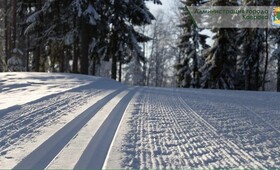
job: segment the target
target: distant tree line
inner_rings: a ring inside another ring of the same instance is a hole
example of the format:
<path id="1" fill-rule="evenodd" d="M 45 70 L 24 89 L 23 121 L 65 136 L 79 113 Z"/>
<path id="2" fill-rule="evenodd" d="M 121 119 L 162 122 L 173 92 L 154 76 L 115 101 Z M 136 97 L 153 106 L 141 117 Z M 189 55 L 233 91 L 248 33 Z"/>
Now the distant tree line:
<path id="1" fill-rule="evenodd" d="M 162 18 L 163 10 L 158 16 L 154 17 L 147 7 L 146 0 L 24 0 L 1 0 L 0 5 L 0 72 L 5 71 L 68 72 L 95 75 L 106 75 L 132 85 L 167 86 L 175 84 L 179 87 L 206 88 L 248 90 L 270 90 L 275 87 L 280 92 L 280 29 L 262 29 L 258 28 L 250 29 L 211 29 L 213 44 L 206 44 L 209 35 L 204 34 L 202 29 L 196 28 L 185 6 L 198 6 L 207 4 L 218 6 L 236 6 L 240 5 L 255 6 L 280 6 L 280 1 L 262 0 L 182 0 L 182 5 L 179 9 L 173 9 L 173 13 L 178 13 L 178 22 L 170 18 L 166 20 Z M 161 4 L 161 0 L 149 0 L 156 4 Z M 175 28 L 179 23 L 179 29 Z M 177 47 L 175 41 L 179 41 Z M 175 70 L 171 66 L 175 64 Z"/>
<path id="2" fill-rule="evenodd" d="M 28 71 L 43 72 L 47 71 L 56 72 L 68 72 L 95 75 L 97 71 L 102 70 L 100 63 L 107 60 L 110 64 L 110 75 L 113 80 L 118 78 L 121 82 L 122 74 L 122 65 L 135 61 L 143 64 L 146 60 L 143 51 L 139 43 L 150 41 L 152 39 L 137 30 L 134 28 L 151 24 L 155 18 L 147 8 L 145 0 L 2 0 L 0 3 L 0 71 Z M 156 4 L 161 4 L 160 0 L 151 0 Z"/>
<path id="3" fill-rule="evenodd" d="M 206 43 L 207 35 L 202 34 L 202 30 L 196 27 L 186 9 L 186 6 L 199 6 L 208 3 L 217 6 L 236 6 L 240 5 L 247 6 L 280 6 L 280 1 L 262 0 L 215 0 L 211 1 L 199 0 L 184 0 L 181 10 L 181 22 L 180 26 L 184 32 L 181 36 L 179 46 L 183 56 L 176 66 L 177 70 L 177 81 L 179 87 L 207 88 L 226 89 L 249 90 L 267 90 L 266 87 L 273 79 L 276 79 L 276 84 L 277 91 L 280 91 L 280 29 L 262 29 L 258 28 L 236 29 L 238 28 L 224 29 L 225 28 L 211 30 L 214 35 L 213 39 L 214 43 L 211 47 Z"/>

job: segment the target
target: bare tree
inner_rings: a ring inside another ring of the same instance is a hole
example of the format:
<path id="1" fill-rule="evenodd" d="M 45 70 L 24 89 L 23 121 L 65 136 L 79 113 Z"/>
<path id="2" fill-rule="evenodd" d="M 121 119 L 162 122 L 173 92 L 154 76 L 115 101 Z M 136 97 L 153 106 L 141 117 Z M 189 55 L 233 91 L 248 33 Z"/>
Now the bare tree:
<path id="1" fill-rule="evenodd" d="M 179 47 L 178 49 L 176 45 L 179 34 L 179 30 L 176 26 L 174 19 L 174 15 L 167 16 L 163 15 L 163 11 L 158 10 L 156 14 L 156 21 L 148 29 L 149 34 L 153 41 L 147 44 L 148 54 L 148 61 L 147 65 L 148 69 L 147 74 L 147 85 L 154 86 L 164 87 L 174 85 L 173 81 L 174 82 L 176 78 L 176 72 L 174 68 L 179 52 Z"/>

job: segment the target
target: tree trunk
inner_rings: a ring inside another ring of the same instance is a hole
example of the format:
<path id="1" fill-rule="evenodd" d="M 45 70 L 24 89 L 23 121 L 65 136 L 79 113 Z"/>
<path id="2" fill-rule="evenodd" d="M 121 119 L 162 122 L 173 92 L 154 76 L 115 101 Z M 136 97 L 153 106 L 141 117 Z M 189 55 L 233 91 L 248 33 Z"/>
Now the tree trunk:
<path id="1" fill-rule="evenodd" d="M 119 68 L 118 73 L 119 73 L 118 77 L 118 81 L 121 82 L 122 80 L 122 63 L 120 59 L 119 64 Z"/>
<path id="2" fill-rule="evenodd" d="M 8 30 L 8 47 L 9 45 L 8 52 L 9 58 L 12 57 L 12 49 L 13 45 L 12 36 L 12 32 L 11 23 L 9 23 Z"/>
<path id="3" fill-rule="evenodd" d="M 197 57 L 197 53 L 196 51 L 198 47 L 199 49 L 198 44 L 198 33 L 195 25 L 193 25 L 194 35 L 193 39 L 194 47 L 195 52 L 193 56 L 193 78 L 192 87 L 194 88 L 198 88 L 199 84 L 198 75 L 198 66 Z"/>
<path id="4" fill-rule="evenodd" d="M 35 52 L 32 54 L 34 54 L 33 57 L 33 70 L 36 72 L 40 72 L 40 65 L 41 49 L 41 40 L 40 40 L 35 43 L 37 43 L 35 48 Z M 42 6 L 42 1 L 38 0 L 36 0 L 36 9 L 40 9 Z M 41 37 L 42 26 L 40 26 L 37 31 L 37 38 Z"/>
<path id="5" fill-rule="evenodd" d="M 182 82 L 181 77 L 178 73 L 178 68 L 177 71 L 176 76 L 177 74 L 176 83 L 176 87 L 178 87 L 178 88 L 182 87 Z M 181 64 L 181 60 L 182 50 L 180 47 L 179 50 L 177 61 L 178 64 Z"/>
<path id="6" fill-rule="evenodd" d="M 73 59 L 72 72 L 74 73 L 78 73 L 78 59 L 80 54 L 79 41 L 77 40 L 74 44 L 74 52 Z"/>
<path id="7" fill-rule="evenodd" d="M 144 84 L 142 85 L 147 86 L 148 82 L 147 84 L 147 62 L 146 59 L 143 63 L 143 67 L 144 77 Z"/>
<path id="8" fill-rule="evenodd" d="M 116 80 L 117 76 L 116 77 L 117 73 L 117 58 L 116 54 L 117 50 L 117 34 L 115 30 L 114 32 L 111 39 L 112 42 L 111 47 L 111 56 L 112 60 L 111 73 L 111 78 L 115 80 Z"/>
<path id="9" fill-rule="evenodd" d="M 111 78 L 115 80 L 116 80 L 117 76 L 116 78 L 117 70 L 117 58 L 113 53 L 112 57 L 112 61 L 111 74 Z"/>
<path id="10" fill-rule="evenodd" d="M 81 57 L 80 64 L 81 74 L 88 74 L 89 62 L 88 56 L 89 44 L 89 27 L 85 19 L 83 17 L 81 20 Z"/>
<path id="11" fill-rule="evenodd" d="M 27 43 L 26 52 L 26 70 L 27 72 L 30 71 L 29 68 L 29 59 L 30 45 L 30 37 L 31 36 L 27 35 L 27 41 L 26 45 Z"/>
<path id="12" fill-rule="evenodd" d="M 8 32 L 8 26 L 9 28 L 8 23 L 7 13 L 8 11 L 8 0 L 5 0 L 4 3 L 4 23 L 5 27 L 4 25 L 5 29 L 4 27 L 5 32 L 4 30 L 5 38 L 5 63 L 7 64 L 8 59 L 10 58 L 9 51 L 9 45 L 8 41 L 9 43 L 8 37 L 9 39 Z"/>
<path id="13" fill-rule="evenodd" d="M 121 5 L 120 1 L 116 0 L 113 2 L 113 6 L 115 10 L 114 12 L 115 12 L 113 19 L 113 31 L 112 35 L 110 39 L 111 41 L 110 45 L 111 45 L 110 51 L 110 55 L 112 60 L 111 71 L 111 78 L 115 80 L 116 80 L 117 76 L 117 58 L 116 54 L 118 49 L 118 34 L 116 29 L 118 28 L 119 21 L 118 21 L 121 10 L 120 12 L 120 5 Z"/>
<path id="14" fill-rule="evenodd" d="M 268 50 L 269 46 L 268 45 L 268 28 L 266 28 L 266 57 L 265 55 L 266 58 L 265 59 L 264 72 L 262 84 L 262 91 L 265 91 L 266 75 L 267 73 L 268 63 L 269 51 Z"/>
<path id="15" fill-rule="evenodd" d="M 92 75 L 95 76 L 96 74 L 96 58 L 97 58 L 96 54 L 94 54 L 92 60 Z"/>
<path id="16" fill-rule="evenodd" d="M 280 59 L 278 59 L 277 64 L 278 67 L 277 72 L 277 91 L 280 92 Z"/>
<path id="17" fill-rule="evenodd" d="M 34 53 L 36 53 L 32 56 L 34 56 L 33 61 L 33 69 L 35 72 L 39 72 L 40 70 L 40 55 L 41 49 L 40 51 L 40 46 L 39 44 L 36 48 Z"/>
<path id="18" fill-rule="evenodd" d="M 65 60 L 64 47 L 59 44 L 58 45 L 58 52 L 60 52 L 59 61 L 59 72 L 65 72 Z"/>
<path id="19" fill-rule="evenodd" d="M 158 79 L 159 75 L 159 67 L 158 58 L 158 54 L 157 53 L 158 49 L 156 46 L 155 64 L 155 87 L 158 87 L 159 85 L 159 77 Z"/>
<path id="20" fill-rule="evenodd" d="M 151 67 L 149 65 L 147 73 L 147 84 L 145 85 L 149 86 L 150 84 L 150 77 L 151 71 Z"/>
<path id="21" fill-rule="evenodd" d="M 260 59 L 258 55 L 257 59 L 258 61 L 257 62 L 257 66 L 255 67 L 254 78 L 254 83 L 253 90 L 258 91 L 260 86 L 258 85 L 260 85 L 259 82 L 260 84 L 259 79 L 260 69 L 259 71 L 260 65 Z"/>
<path id="22" fill-rule="evenodd" d="M 251 84 L 250 81 L 251 81 L 250 77 L 251 75 L 251 71 L 245 70 L 245 90 L 250 90 L 251 86 L 250 88 Z M 248 69 L 246 68 L 244 67 L 244 69 Z"/>
<path id="23" fill-rule="evenodd" d="M 66 66 L 64 68 L 65 70 L 63 71 L 69 73 L 70 72 L 69 63 L 69 59 L 71 58 L 72 52 L 71 54 L 71 49 L 67 47 L 64 47 L 65 49 L 64 66 Z"/>
<path id="24" fill-rule="evenodd" d="M 144 86 L 147 86 L 148 82 L 147 84 L 147 62 L 146 59 L 143 63 L 143 67 L 144 77 Z M 143 42 L 143 48 L 142 46 L 143 50 L 143 55 L 145 59 L 146 57 L 146 44 L 147 43 Z M 145 25 L 143 25 L 142 32 L 143 35 L 145 35 L 145 30 L 146 32 L 145 28 Z"/>
<path id="25" fill-rule="evenodd" d="M 13 49 L 16 48 L 17 33 L 17 29 L 16 31 L 17 27 L 17 21 L 16 17 L 17 9 L 17 0 L 13 0 L 13 45 L 12 47 Z"/>
<path id="26" fill-rule="evenodd" d="M 194 88 L 198 88 L 200 87 L 199 80 L 200 76 L 199 78 L 199 73 L 197 61 L 197 56 L 196 51 L 193 58 L 193 80 L 192 87 Z"/>
<path id="27" fill-rule="evenodd" d="M 78 73 L 78 64 L 79 48 L 79 38 L 75 39 L 73 47 L 73 56 L 72 71 L 74 73 Z M 78 27 L 77 26 L 77 18 L 75 17 L 73 21 L 74 28 Z"/>

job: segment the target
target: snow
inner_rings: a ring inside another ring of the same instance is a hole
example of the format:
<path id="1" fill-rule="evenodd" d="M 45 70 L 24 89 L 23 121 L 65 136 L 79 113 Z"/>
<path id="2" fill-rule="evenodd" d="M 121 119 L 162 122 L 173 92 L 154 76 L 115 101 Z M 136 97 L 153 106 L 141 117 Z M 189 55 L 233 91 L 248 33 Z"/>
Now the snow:
<path id="1" fill-rule="evenodd" d="M 127 108 L 123 117 L 122 118 L 120 125 L 117 130 L 118 133 L 116 133 L 113 140 L 109 150 L 108 153 L 109 153 L 107 156 L 103 166 L 102 169 L 117 169 L 121 167 L 122 167 L 121 162 L 124 155 L 121 151 L 122 150 L 120 146 L 122 146 L 124 139 L 125 141 L 124 137 L 128 130 L 130 128 L 128 123 L 131 118 L 132 115 L 129 113 L 132 113 L 134 108 L 132 104 L 136 102 L 136 98 L 140 95 L 139 94 L 138 92 L 135 97 L 132 99 Z"/>
<path id="2" fill-rule="evenodd" d="M 9 58 L 7 62 L 8 66 L 8 70 L 11 71 L 23 71 L 23 69 L 22 64 L 23 66 L 21 59 L 16 55 L 14 55 L 10 58 Z"/>
<path id="3" fill-rule="evenodd" d="M 73 1 L 72 1 L 71 5 L 76 12 L 77 12 L 77 16 L 80 17 L 83 15 L 84 16 L 89 17 L 89 23 L 92 25 L 96 25 L 96 21 L 101 19 L 99 15 L 95 9 L 92 5 L 93 4 L 89 3 L 86 9 L 82 9 L 84 8 L 82 7 L 86 2 L 83 0 L 75 0 Z"/>
<path id="4" fill-rule="evenodd" d="M 100 20 L 99 14 L 97 12 L 91 4 L 89 4 L 87 9 L 84 11 L 84 15 L 87 16 L 89 16 L 90 20 L 89 23 L 92 25 L 96 25 L 96 20 Z"/>
<path id="5" fill-rule="evenodd" d="M 98 80 L 98 78 L 91 78 L 80 76 L 71 75 L 65 74 L 58 74 L 40 73 L 38 76 L 38 73 L 17 73 L 14 72 L 10 73 L 0 73 L 0 100 L 0 110 L 9 108 L 10 107 L 18 105 L 22 105 L 29 102 L 39 99 L 47 95 L 63 92 L 76 87 L 88 84 L 94 81 Z"/>
<path id="6" fill-rule="evenodd" d="M 85 148 L 82 146 L 87 146 L 90 142 L 91 138 L 95 135 L 97 131 L 105 120 L 109 115 L 113 109 L 118 103 L 118 102 L 129 92 L 125 91 L 118 95 L 112 100 L 105 105 L 100 112 L 98 112 L 96 116 L 87 123 L 80 131 L 67 145 L 64 150 L 60 153 L 58 157 L 54 159 L 54 161 L 49 164 L 48 169 L 59 169 L 62 167 L 66 169 L 74 169 L 75 166 L 77 162 L 83 153 Z"/>
<path id="7" fill-rule="evenodd" d="M 193 168 L 206 169 L 212 168 L 265 169 L 280 168 L 280 114 L 280 93 L 264 92 L 230 91 L 194 89 L 178 89 L 143 87 L 129 87 L 109 79 L 91 76 L 70 74 L 36 73 L 10 73 L 0 73 L 0 169 L 10 169 L 14 168 L 23 169 L 84 169 L 79 165 L 84 165 L 89 169 L 118 169 L 122 168 L 139 169 L 162 169 Z M 89 163 L 95 161 L 99 166 L 95 167 Z"/>
<path id="8" fill-rule="evenodd" d="M 42 11 L 39 11 L 35 12 L 26 19 L 26 23 L 32 23 L 36 22 L 39 17 L 39 16 L 41 12 Z"/>
<path id="9" fill-rule="evenodd" d="M 146 88 L 137 94 L 139 95 L 130 104 L 122 125 L 113 145 L 105 169 L 114 168 L 112 169 L 125 168 L 142 169 L 149 168 L 153 169 L 172 168 L 220 168 L 252 168 L 256 169 L 265 168 L 279 167 L 280 148 L 279 144 L 280 135 L 279 131 L 280 107 L 278 103 L 280 95 L 275 93 L 240 92 L 234 91 L 204 90 L 183 90 L 152 88 Z M 129 129 L 128 132 L 124 129 Z"/>

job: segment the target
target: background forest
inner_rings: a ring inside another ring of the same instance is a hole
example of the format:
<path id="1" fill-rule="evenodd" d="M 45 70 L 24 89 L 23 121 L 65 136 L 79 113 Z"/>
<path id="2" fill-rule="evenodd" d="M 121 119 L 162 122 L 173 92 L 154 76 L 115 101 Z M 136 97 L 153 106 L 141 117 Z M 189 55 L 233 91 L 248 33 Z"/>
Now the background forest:
<path id="1" fill-rule="evenodd" d="M 132 85 L 167 87 L 182 87 L 228 89 L 247 90 L 280 91 L 280 29 L 221 29 L 205 30 L 197 28 L 193 23 L 187 11 L 186 6 L 212 5 L 219 6 L 280 6 L 280 1 L 262 0 L 186 0 L 175 2 L 173 7 L 152 14 L 147 4 L 156 6 L 161 4 L 161 0 L 117 0 L 10 0 L 0 0 L 0 72 L 9 71 L 56 72 L 65 72 L 85 74 L 107 77 Z"/>

